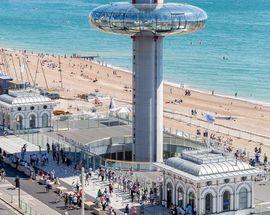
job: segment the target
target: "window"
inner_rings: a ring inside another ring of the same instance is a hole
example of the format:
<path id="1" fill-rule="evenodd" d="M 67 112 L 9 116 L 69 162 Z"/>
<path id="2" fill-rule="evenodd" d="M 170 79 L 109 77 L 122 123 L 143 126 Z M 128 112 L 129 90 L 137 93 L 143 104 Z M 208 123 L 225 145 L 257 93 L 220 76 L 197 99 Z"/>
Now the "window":
<path id="1" fill-rule="evenodd" d="M 246 188 L 242 187 L 239 192 L 239 209 L 246 209 L 248 206 L 248 198 L 247 200 L 248 196 L 248 192 Z"/>
<path id="2" fill-rule="evenodd" d="M 177 190 L 177 202 L 178 206 L 185 206 L 182 204 L 184 204 L 183 200 L 184 194 L 184 192 L 182 188 L 180 186 Z"/>
<path id="3" fill-rule="evenodd" d="M 192 192 L 190 192 L 189 195 L 189 203 L 192 207 L 194 210 L 195 206 L 195 194 Z"/>
<path id="4" fill-rule="evenodd" d="M 23 128 L 23 117 L 20 115 L 19 114 L 16 118 L 16 129 L 18 130 L 22 130 Z"/>
<path id="5" fill-rule="evenodd" d="M 230 192 L 229 191 L 225 191 L 223 194 L 223 211 L 230 211 Z"/>
<path id="6" fill-rule="evenodd" d="M 43 108 L 46 109 L 47 109 L 47 105 L 44 105 Z"/>
<path id="7" fill-rule="evenodd" d="M 242 182 L 243 181 L 246 181 L 247 179 L 247 177 L 245 176 L 243 177 L 241 177 Z"/>
<path id="8" fill-rule="evenodd" d="M 47 114 L 45 112 L 42 116 L 42 127 L 45 128 L 49 126 L 49 122 L 48 118 L 49 118 Z"/>
<path id="9" fill-rule="evenodd" d="M 17 110 L 20 111 L 23 109 L 20 107 L 18 107 Z"/>
<path id="10" fill-rule="evenodd" d="M 211 214 L 213 211 L 213 195 L 210 193 L 208 193 L 205 198 L 205 214 Z"/>
<path id="11" fill-rule="evenodd" d="M 30 114 L 29 121 L 29 126 L 31 129 L 36 128 L 36 116 L 32 114 L 31 116 Z"/>
<path id="12" fill-rule="evenodd" d="M 230 179 L 224 179 L 224 183 L 229 183 L 230 181 Z"/>
<path id="13" fill-rule="evenodd" d="M 168 208 L 171 207 L 172 201 L 172 193 L 173 187 L 171 183 L 169 182 L 167 185 L 167 206 Z"/>
<path id="14" fill-rule="evenodd" d="M 30 109 L 33 110 L 36 108 L 33 106 L 31 106 Z"/>

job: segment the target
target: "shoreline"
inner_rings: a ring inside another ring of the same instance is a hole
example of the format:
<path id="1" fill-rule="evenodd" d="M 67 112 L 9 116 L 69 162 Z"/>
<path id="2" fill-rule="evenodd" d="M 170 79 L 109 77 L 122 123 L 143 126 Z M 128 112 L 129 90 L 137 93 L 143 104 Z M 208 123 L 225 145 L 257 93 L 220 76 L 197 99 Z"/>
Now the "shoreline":
<path id="1" fill-rule="evenodd" d="M 270 102 L 263 101 L 250 99 L 242 97 L 237 97 L 224 94 L 220 93 L 216 93 L 216 90 L 213 96 L 221 97 L 222 98 L 233 99 L 233 100 L 245 102 L 254 104 L 255 105 L 259 105 L 267 107 L 270 107 Z M 189 90 L 193 92 L 195 92 L 203 94 L 212 95 L 212 91 L 208 90 L 197 89 L 191 86 L 184 84 L 182 85 L 184 86 L 180 86 L 180 84 L 164 80 L 164 84 L 169 86 L 172 87 Z M 132 71 L 128 70 L 118 66 L 116 66 L 109 64 L 103 62 L 104 64 L 100 66 L 105 66 L 109 68 L 132 74 Z M 99 65 L 100 65 L 98 62 L 94 61 L 91 62 L 98 64 Z"/>
<path id="2" fill-rule="evenodd" d="M 219 91 L 213 90 L 215 92 L 214 95 L 215 96 L 223 98 L 231 99 L 236 101 L 240 101 L 250 103 L 256 105 L 260 105 L 266 107 L 270 107 L 270 101 L 265 101 L 242 97 L 237 97 L 223 93 Z M 212 90 L 204 89 L 200 89 L 193 86 L 187 85 L 185 83 L 181 83 L 181 85 L 164 79 L 164 84 L 169 86 L 172 87 L 189 90 L 193 92 L 195 92 L 203 94 L 212 95 Z M 91 62 L 97 64 L 97 65 L 106 67 L 124 72 L 131 74 L 132 74 L 132 71 L 125 68 L 108 63 L 105 62 L 107 61 L 100 60 L 101 64 L 96 60 L 93 60 L 89 62 Z M 63 56 L 65 55 L 69 57 L 73 55 L 74 54 L 76 54 L 83 56 L 82 54 L 78 53 L 73 53 L 73 54 L 67 53 L 60 53 L 62 54 L 56 53 L 58 54 L 51 52 L 42 52 L 32 49 L 24 49 L 28 52 L 26 53 L 29 54 L 37 55 L 41 53 L 46 54 L 58 56 L 58 55 Z M 8 51 L 18 53 L 23 51 L 15 48 L 6 47 L 1 44 L 1 49 L 4 49 Z M 101 56 L 97 53 L 100 57 L 101 60 L 103 56 Z"/>
<path id="3" fill-rule="evenodd" d="M 70 57 L 72 55 L 57 55 L 44 52 L 39 53 L 26 50 L 25 56 L 29 67 L 29 71 L 33 76 L 38 75 L 35 83 L 38 88 L 57 92 L 64 98 L 76 100 L 76 102 L 70 102 L 66 100 L 61 101 L 57 108 L 63 110 L 78 113 L 81 111 L 89 111 L 91 107 L 95 107 L 102 111 L 107 110 L 110 101 L 103 101 L 102 106 L 97 106 L 93 101 L 88 103 L 80 99 L 80 96 L 89 93 L 97 93 L 115 98 L 115 100 L 132 102 L 132 71 L 108 64 L 98 58 L 91 60 Z M 222 116 L 216 118 L 216 123 L 222 126 L 216 126 L 212 128 L 212 132 L 219 132 L 216 134 L 221 140 L 225 140 L 231 132 L 231 128 L 237 128 L 240 132 L 234 139 L 233 147 L 239 147 L 252 149 L 252 147 L 258 146 L 261 139 L 256 137 L 256 142 L 250 142 L 246 139 L 239 139 L 241 131 L 262 135 L 270 138 L 269 134 L 270 130 L 269 126 L 270 118 L 270 104 L 257 101 L 251 101 L 240 97 L 236 97 L 216 93 L 212 95 L 211 91 L 198 90 L 191 87 L 178 84 L 172 82 L 164 81 L 164 108 L 190 117 L 188 121 L 180 116 L 176 115 L 171 118 L 164 117 L 164 127 L 179 130 L 191 134 L 195 134 L 198 128 L 204 131 L 205 127 L 202 121 L 207 113 L 217 116 Z M 14 60 L 16 70 L 20 72 L 20 61 L 23 51 L 11 49 L 6 50 L 7 56 L 11 55 Z M 46 85 L 41 68 L 37 69 L 37 61 L 41 60 L 45 72 L 48 85 Z M 59 59 L 61 62 L 61 77 L 59 74 Z M 14 78 L 14 73 L 11 65 L 10 75 Z M 119 102 L 118 106 L 124 106 L 128 105 Z M 186 89 L 190 90 L 191 94 L 186 94 Z M 270 151 L 270 148 L 264 147 Z M 189 124 L 192 120 L 193 124 Z M 196 109 L 196 114 L 193 113 Z"/>

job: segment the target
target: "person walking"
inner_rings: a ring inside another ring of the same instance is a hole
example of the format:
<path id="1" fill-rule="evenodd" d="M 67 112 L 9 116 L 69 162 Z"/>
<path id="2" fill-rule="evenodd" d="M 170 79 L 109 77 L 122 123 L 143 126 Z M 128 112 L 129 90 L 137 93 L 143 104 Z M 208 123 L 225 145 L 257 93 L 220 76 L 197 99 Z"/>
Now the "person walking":
<path id="1" fill-rule="evenodd" d="M 144 215 L 144 213 L 145 207 L 143 202 L 141 202 L 140 205 L 140 215 Z"/>
<path id="2" fill-rule="evenodd" d="M 127 204 L 125 208 L 124 215 L 129 215 L 129 204 Z"/>
<path id="3" fill-rule="evenodd" d="M 3 167 L 0 171 L 1 178 L 1 182 L 4 181 L 5 183 L 5 179 L 6 173 Z"/>
<path id="4" fill-rule="evenodd" d="M 131 210 L 132 214 L 133 215 L 137 215 L 137 209 L 134 205 Z"/>

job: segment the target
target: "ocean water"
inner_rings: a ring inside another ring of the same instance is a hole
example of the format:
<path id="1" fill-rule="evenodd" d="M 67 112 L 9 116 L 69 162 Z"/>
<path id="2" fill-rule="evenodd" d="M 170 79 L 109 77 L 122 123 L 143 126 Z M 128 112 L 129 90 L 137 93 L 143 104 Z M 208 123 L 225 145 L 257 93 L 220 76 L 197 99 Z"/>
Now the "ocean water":
<path id="1" fill-rule="evenodd" d="M 237 92 L 240 97 L 265 102 L 270 102 L 270 0 L 186 0 L 185 2 L 201 7 L 207 12 L 209 17 L 206 28 L 200 32 L 191 35 L 167 37 L 164 44 L 164 74 L 165 80 L 180 84 L 184 84 L 192 88 L 217 92 L 221 94 L 232 95 Z M 101 4 L 116 1 L 100 0 L 0 0 L 0 46 L 5 47 L 60 54 L 70 54 L 75 53 L 91 55 L 99 54 L 104 61 L 110 64 L 131 70 L 131 42 L 129 37 L 112 35 L 99 32 L 90 27 L 88 23 L 88 13 L 95 7 Z M 170 2 L 180 2 L 174 0 Z"/>

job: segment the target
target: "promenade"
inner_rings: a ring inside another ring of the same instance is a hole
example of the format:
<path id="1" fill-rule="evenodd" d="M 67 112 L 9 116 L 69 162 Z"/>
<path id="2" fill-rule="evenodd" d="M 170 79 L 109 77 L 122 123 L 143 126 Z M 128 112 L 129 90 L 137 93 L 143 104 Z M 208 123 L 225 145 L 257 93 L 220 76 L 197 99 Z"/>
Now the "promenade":
<path id="1" fill-rule="evenodd" d="M 51 154 L 48 155 L 49 161 L 48 165 L 42 166 L 37 167 L 47 172 L 55 171 L 55 176 L 59 177 L 61 185 L 65 187 L 70 191 L 74 191 L 77 183 L 81 185 L 80 182 L 80 175 L 73 175 L 73 165 L 68 167 L 64 164 L 57 164 L 52 158 Z M 27 152 L 29 147 L 28 157 L 32 153 L 39 154 L 39 148 L 36 146 L 20 138 L 13 136 L 6 137 L 0 137 L 0 142 L 3 150 L 7 152 L 12 151 L 12 152 L 21 153 L 21 147 L 25 144 L 27 144 Z M 114 184 L 114 191 L 110 198 L 111 202 L 111 206 L 119 212 L 116 214 L 123 214 L 124 208 L 128 203 L 130 208 L 134 206 L 139 207 L 138 201 L 132 203 L 129 193 L 123 191 L 119 185 L 120 184 Z M 106 187 L 108 189 L 109 182 L 105 180 L 102 182 L 98 177 L 97 173 L 94 173 L 90 181 L 89 185 L 85 186 L 86 201 L 90 201 L 94 202 L 97 195 L 99 189 L 103 192 Z M 161 206 L 151 205 L 147 203 L 145 205 L 145 215 L 149 214 L 164 215 L 169 214 L 169 210 Z M 57 197 L 56 194 L 51 193 L 50 201 L 47 201 L 49 197 L 38 197 L 45 199 L 42 201 L 54 208 L 58 211 L 64 211 L 64 200 L 52 206 L 52 202 L 54 202 Z M 44 189 L 46 188 L 40 185 L 35 182 L 36 186 L 39 186 L 39 189 Z M 77 214 L 73 211 L 69 211 L 69 214 Z M 46 151 L 43 147 L 41 153 L 45 153 Z M 87 210 L 87 214 L 92 212 L 88 211 Z M 46 196 L 43 191 L 44 196 Z M 77 213 L 80 211 L 76 211 Z"/>
<path id="2" fill-rule="evenodd" d="M 25 192 L 24 190 L 30 191 L 29 190 L 35 188 L 37 188 L 30 182 L 32 181 L 24 181 L 27 179 L 21 179 L 22 188 L 20 194 L 20 202 L 21 206 L 19 209 L 19 202 L 18 191 L 19 190 L 14 187 L 14 182 L 12 183 L 14 180 L 10 173 L 11 169 L 7 170 L 7 177 L 5 181 L 1 181 L 0 184 L 0 199 L 8 204 L 12 206 L 12 208 L 6 208 L 11 212 L 3 212 L 3 214 L 1 210 L 1 215 L 7 214 L 11 215 L 16 214 L 29 214 L 48 215 L 46 214 L 55 215 L 59 215 L 61 214 L 48 206 L 42 201 L 38 200 L 39 199 L 34 196 L 30 195 L 29 192 Z M 36 193 L 37 192 L 39 191 L 35 189 Z"/>

